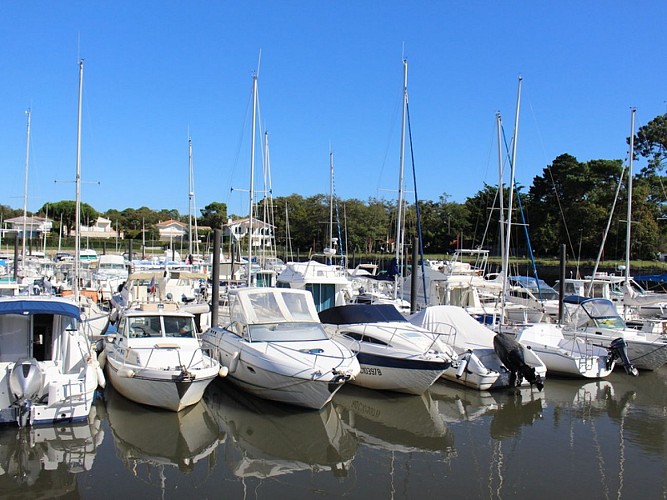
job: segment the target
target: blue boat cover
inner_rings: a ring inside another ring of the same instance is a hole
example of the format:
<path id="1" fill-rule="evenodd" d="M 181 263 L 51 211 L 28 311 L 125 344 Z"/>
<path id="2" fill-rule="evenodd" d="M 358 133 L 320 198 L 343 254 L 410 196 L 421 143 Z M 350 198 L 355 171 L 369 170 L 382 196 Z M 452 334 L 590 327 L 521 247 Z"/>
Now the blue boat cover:
<path id="1" fill-rule="evenodd" d="M 14 314 L 23 315 L 46 314 L 62 315 L 80 320 L 80 309 L 74 304 L 53 300 L 36 301 L 30 300 L 9 300 L 7 301 L 0 301 L 0 314 Z"/>
<path id="2" fill-rule="evenodd" d="M 584 302 L 591 301 L 589 300 L 594 300 L 594 298 L 585 297 L 576 295 L 570 295 L 565 297 L 564 297 L 563 301 L 564 303 L 573 304 L 581 304 Z"/>
<path id="3" fill-rule="evenodd" d="M 634 281 L 649 282 L 654 282 L 663 283 L 667 282 L 667 274 L 662 273 L 664 274 L 649 275 L 637 276 L 633 276 Z"/>
<path id="4" fill-rule="evenodd" d="M 402 321 L 406 323 L 407 319 L 391 304 L 354 304 L 350 305 L 338 306 L 319 312 L 319 318 L 322 323 L 335 325 L 369 323 L 390 322 Z"/>

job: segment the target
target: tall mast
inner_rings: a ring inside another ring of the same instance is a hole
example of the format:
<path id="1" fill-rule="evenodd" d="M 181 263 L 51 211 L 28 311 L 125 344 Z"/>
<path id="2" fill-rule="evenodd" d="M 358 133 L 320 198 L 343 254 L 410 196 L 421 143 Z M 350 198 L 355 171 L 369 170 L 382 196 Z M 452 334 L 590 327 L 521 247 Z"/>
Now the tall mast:
<path id="1" fill-rule="evenodd" d="M 498 141 L 498 159 L 499 181 L 498 193 L 499 197 L 499 220 L 500 242 L 500 254 L 502 259 L 504 259 L 505 253 L 505 230 L 504 207 L 503 169 L 502 132 L 502 121 L 500 112 L 496 112 L 496 116 Z"/>
<path id="2" fill-rule="evenodd" d="M 247 285 L 251 286 L 252 252 L 253 226 L 253 212 L 254 190 L 255 147 L 256 122 L 257 94 L 257 76 L 256 73 L 253 77 L 252 100 L 252 109 L 251 144 L 250 167 L 249 209 L 248 250 L 247 275 Z"/>
<path id="3" fill-rule="evenodd" d="M 402 126 L 401 131 L 399 167 L 399 175 L 397 209 L 396 234 L 395 257 L 399 272 L 395 277 L 395 283 L 393 295 L 396 299 L 398 286 L 399 275 L 402 274 L 402 268 L 401 261 L 403 253 L 404 239 L 402 223 L 403 213 L 403 195 L 404 173 L 405 147 L 406 125 L 406 119 L 408 99 L 407 87 L 408 77 L 408 70 L 407 59 L 403 59 L 403 70 L 404 75 L 403 82 Z"/>
<path id="4" fill-rule="evenodd" d="M 516 167 L 516 155 L 518 138 L 521 91 L 522 77 L 519 76 L 514 128 L 514 132 L 512 144 L 511 167 L 509 190 L 509 195 L 507 213 L 507 230 L 505 236 L 505 244 L 502 269 L 503 275 L 503 297 L 505 297 L 507 286 L 507 278 L 509 275 L 509 256 L 511 229 L 512 211 L 514 192 L 514 183 Z M 504 308 L 504 299 L 503 306 Z"/>
<path id="5" fill-rule="evenodd" d="M 634 132 L 636 108 L 631 108 L 631 122 L 630 147 L 628 177 L 628 187 L 627 216 L 626 239 L 626 251 L 625 280 L 626 286 L 629 282 L 630 276 L 630 252 L 631 230 L 632 205 L 633 183 L 633 167 L 634 145 Z"/>
<path id="6" fill-rule="evenodd" d="M 79 302 L 79 285 L 78 281 L 79 277 L 80 257 L 80 195 L 81 173 L 81 134 L 82 112 L 83 73 L 84 65 L 83 60 L 79 61 L 79 81 L 78 104 L 77 139 L 76 178 L 75 179 L 76 189 L 75 212 L 75 251 L 74 272 L 73 285 L 72 283 L 74 297 L 77 303 Z"/>
<path id="7" fill-rule="evenodd" d="M 193 175 L 192 152 L 192 141 L 190 136 L 188 139 L 189 161 L 189 188 L 188 192 L 189 202 L 189 216 L 188 221 L 189 243 L 189 255 L 192 255 L 193 251 L 193 235 L 192 231 L 193 207 L 194 187 L 193 189 Z"/>
<path id="8" fill-rule="evenodd" d="M 330 151 L 330 197 L 329 202 L 330 200 L 329 232 L 328 237 L 329 247 L 330 251 L 329 258 L 330 263 L 332 263 L 332 256 L 334 255 L 333 234 L 333 226 L 334 188 L 334 181 L 333 183 L 334 175 L 334 158 L 333 151 Z"/>
<path id="9" fill-rule="evenodd" d="M 22 241 L 22 265 L 25 270 L 26 264 L 26 245 L 27 215 L 28 182 L 29 163 L 30 141 L 31 117 L 31 111 L 29 108 L 26 112 L 27 118 L 26 147 L 25 173 L 24 184 L 24 193 L 23 216 Z"/>

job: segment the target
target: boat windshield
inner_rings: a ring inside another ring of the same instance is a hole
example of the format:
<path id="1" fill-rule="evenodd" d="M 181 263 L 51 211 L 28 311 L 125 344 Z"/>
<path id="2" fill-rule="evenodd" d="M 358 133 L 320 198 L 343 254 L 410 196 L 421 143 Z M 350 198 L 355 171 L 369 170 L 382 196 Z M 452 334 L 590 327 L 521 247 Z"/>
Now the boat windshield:
<path id="1" fill-rule="evenodd" d="M 292 341 L 310 341 L 327 340 L 328 338 L 321 324 L 315 322 L 311 323 L 301 322 L 283 322 L 279 323 L 255 324 L 249 325 L 250 341 L 263 342 Z"/>
<path id="2" fill-rule="evenodd" d="M 153 316 L 136 316 L 125 319 L 119 327 L 119 333 L 123 335 L 127 335 L 131 338 L 154 337 L 193 337 L 193 332 L 196 332 L 193 318 L 186 316 L 163 316 L 155 315 Z"/>
<path id="3" fill-rule="evenodd" d="M 618 314 L 613 303 L 607 300 L 592 300 L 582 304 L 581 307 L 590 318 L 594 326 L 608 328 L 613 328 L 622 329 L 626 327 L 624 321 Z"/>

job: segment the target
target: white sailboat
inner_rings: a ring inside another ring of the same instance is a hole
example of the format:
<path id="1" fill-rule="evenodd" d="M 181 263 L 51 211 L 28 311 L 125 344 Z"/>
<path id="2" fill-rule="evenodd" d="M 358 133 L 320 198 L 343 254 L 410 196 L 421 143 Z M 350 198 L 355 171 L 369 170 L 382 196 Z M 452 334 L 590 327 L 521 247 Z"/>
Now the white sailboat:
<path id="1" fill-rule="evenodd" d="M 444 373 L 444 378 L 456 383 L 480 390 L 486 390 L 516 386 L 521 384 L 535 386 L 540 390 L 547 371 L 545 364 L 532 350 L 502 333 L 498 333 L 474 320 L 471 315 L 480 313 L 479 309 L 467 311 L 457 306 L 442 305 L 428 307 L 410 317 L 410 321 L 440 335 L 440 341 L 454 348 L 459 357 L 458 365 L 450 368 Z M 513 307 L 506 304 L 507 292 L 507 271 L 509 264 L 509 230 L 505 231 L 502 186 L 502 172 L 501 121 L 497 114 L 499 158 L 500 233 L 502 264 L 502 271 L 498 280 L 494 282 L 494 287 L 501 287 L 499 311 L 482 310 L 483 314 L 490 312 L 504 322 L 507 310 Z M 513 147 L 511 162 L 510 196 L 507 211 L 507 223 L 511 225 L 511 213 L 514 185 L 514 166 L 515 162 L 522 78 L 519 77 Z"/>

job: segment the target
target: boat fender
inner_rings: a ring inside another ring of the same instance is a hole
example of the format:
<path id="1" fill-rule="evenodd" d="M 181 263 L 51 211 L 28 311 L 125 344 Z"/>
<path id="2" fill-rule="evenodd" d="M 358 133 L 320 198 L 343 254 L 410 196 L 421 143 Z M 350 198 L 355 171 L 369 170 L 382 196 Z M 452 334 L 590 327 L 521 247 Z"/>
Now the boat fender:
<path id="1" fill-rule="evenodd" d="M 468 367 L 468 371 L 482 376 L 486 375 L 490 372 L 488 368 L 487 369 L 475 354 L 471 353 L 469 357 Z"/>
<path id="2" fill-rule="evenodd" d="M 234 373 L 237 369 L 240 356 L 240 353 L 241 352 L 237 351 L 232 354 L 228 369 L 228 373 Z"/>
<path id="3" fill-rule="evenodd" d="M 465 372 L 466 367 L 468 363 L 469 358 L 469 354 L 468 356 L 463 357 L 459 360 L 459 364 L 457 369 L 456 372 L 456 378 L 458 379 L 462 377 Z"/>
<path id="4" fill-rule="evenodd" d="M 100 365 L 98 364 L 97 368 L 96 366 L 96 371 L 98 386 L 103 389 L 106 385 L 106 380 L 102 369 Z"/>
<path id="5" fill-rule="evenodd" d="M 223 378 L 227 376 L 229 372 L 229 368 L 225 366 L 221 366 L 220 370 L 218 371 L 218 375 Z"/>
<path id="6" fill-rule="evenodd" d="M 129 378 L 133 378 L 136 374 L 132 369 L 124 367 L 123 367 L 118 370 L 118 375 L 121 377 Z"/>
<path id="7" fill-rule="evenodd" d="M 107 357 L 106 351 L 102 350 L 99 354 L 97 358 L 99 365 L 103 370 L 104 368 L 106 363 Z"/>

